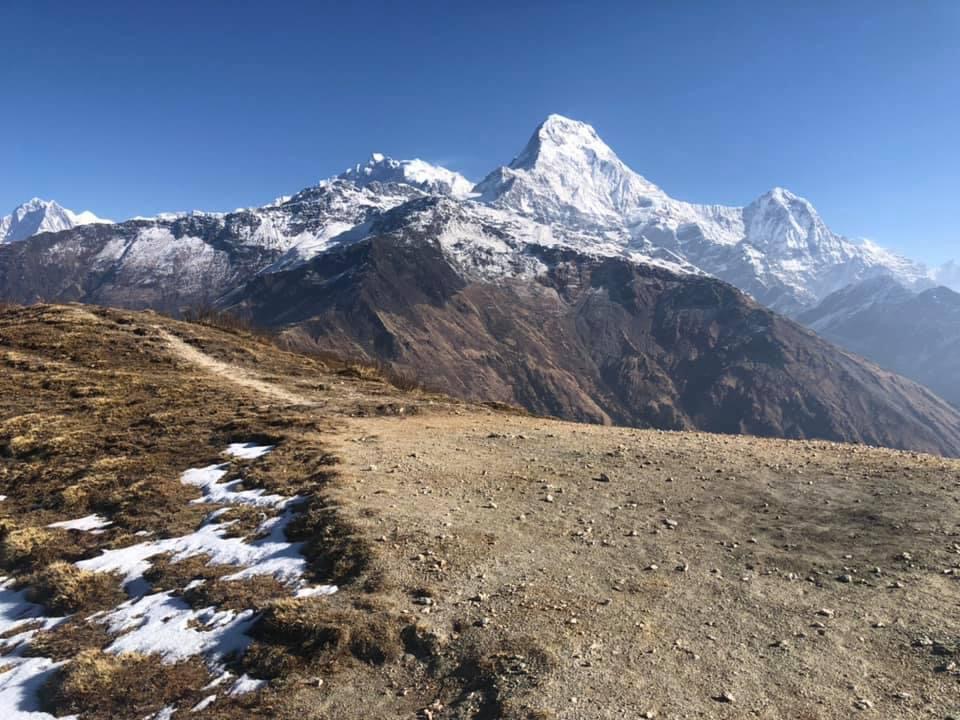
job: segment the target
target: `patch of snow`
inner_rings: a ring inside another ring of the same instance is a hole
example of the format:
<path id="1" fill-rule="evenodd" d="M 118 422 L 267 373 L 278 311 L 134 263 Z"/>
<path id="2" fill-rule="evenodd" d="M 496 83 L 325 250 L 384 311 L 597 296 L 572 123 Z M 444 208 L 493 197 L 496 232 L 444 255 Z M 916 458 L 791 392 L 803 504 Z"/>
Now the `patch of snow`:
<path id="1" fill-rule="evenodd" d="M 43 607 L 26 601 L 26 592 L 12 589 L 12 580 L 0 577 L 0 633 L 5 634 L 4 645 L 10 648 L 0 658 L 0 666 L 7 666 L 4 672 L 0 673 L 0 716 L 5 720 L 54 720 L 52 715 L 40 711 L 39 691 L 61 664 L 48 658 L 23 656 L 24 647 L 37 630 L 53 628 L 64 619 L 45 617 Z"/>
<path id="2" fill-rule="evenodd" d="M 226 682 L 234 677 L 233 673 L 229 671 L 224 670 L 220 675 L 215 678 L 202 689 L 208 690 L 219 686 Z"/>
<path id="3" fill-rule="evenodd" d="M 101 555 L 76 563 L 81 569 L 97 572 L 115 572 L 123 574 L 127 584 L 136 583 L 151 566 L 151 558 L 164 554 L 172 554 L 174 562 L 200 555 L 209 555 L 211 564 L 236 565 L 244 568 L 228 578 L 238 578 L 259 575 L 272 575 L 280 581 L 295 584 L 303 577 L 306 567 L 301 551 L 303 544 L 286 542 L 284 529 L 293 517 L 292 510 L 286 509 L 280 517 L 267 519 L 259 530 L 268 534 L 265 538 L 249 543 L 238 537 L 227 537 L 228 524 L 208 523 L 192 533 L 178 537 L 148 541 L 127 547 L 104 551 Z M 236 493 L 244 500 L 251 499 L 244 493 Z"/>
<path id="4" fill-rule="evenodd" d="M 211 705 L 215 702 L 217 698 L 217 694 L 215 694 L 205 698 L 190 710 L 194 713 L 199 712 L 205 709 Z"/>
<path id="5" fill-rule="evenodd" d="M 235 682 L 228 694 L 230 696 L 238 696 L 259 690 L 268 684 L 267 680 L 251 678 L 248 674 L 244 674 Z"/>
<path id="6" fill-rule="evenodd" d="M 40 711 L 40 694 L 44 686 L 51 678 L 61 664 L 46 658 L 13 658 L 3 657 L 4 664 L 13 665 L 0 674 L 0 716 L 5 720 L 56 720 L 53 715 Z"/>
<path id="7" fill-rule="evenodd" d="M 255 443 L 231 443 L 228 447 L 225 453 L 231 456 L 247 460 L 258 459 L 273 450 L 273 446 L 256 445 Z"/>
<path id="8" fill-rule="evenodd" d="M 88 516 L 74 520 L 57 522 L 51 523 L 46 527 L 73 530 L 88 531 L 88 532 L 100 530 L 114 524 L 97 514 L 93 514 Z"/>
<path id="9" fill-rule="evenodd" d="M 129 653 L 156 654 L 166 662 L 172 663 L 201 654 L 214 664 L 232 653 L 242 652 L 252 640 L 247 633 L 256 619 L 253 609 L 239 612 L 231 610 L 217 611 L 211 607 L 195 611 L 182 599 L 174 596 L 172 591 L 148 595 L 127 601 L 111 612 L 98 616 L 97 620 L 106 625 L 111 633 L 120 634 L 106 650 L 118 654 Z"/>
<path id="10" fill-rule="evenodd" d="M 302 587 L 295 592 L 295 597 L 301 598 L 308 597 L 331 595 L 337 592 L 338 588 L 334 585 L 317 585 L 319 586 L 306 587 Z"/>
<path id="11" fill-rule="evenodd" d="M 182 475 L 181 482 L 201 488 L 203 492 L 203 497 L 193 500 L 192 503 L 241 504 L 263 507 L 276 507 L 283 504 L 288 500 L 283 496 L 274 494 L 268 495 L 263 489 L 243 490 L 238 489 L 243 483 L 242 479 L 220 484 L 219 480 L 226 474 L 228 465 L 224 464 L 189 470 Z"/>

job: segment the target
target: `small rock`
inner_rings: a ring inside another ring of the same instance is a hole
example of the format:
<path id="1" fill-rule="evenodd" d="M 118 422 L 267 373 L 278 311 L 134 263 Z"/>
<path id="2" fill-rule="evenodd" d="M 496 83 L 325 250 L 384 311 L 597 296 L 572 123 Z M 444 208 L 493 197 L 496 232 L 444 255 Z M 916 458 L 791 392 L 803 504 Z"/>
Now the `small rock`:
<path id="1" fill-rule="evenodd" d="M 735 703 L 735 698 L 731 692 L 725 691 L 713 698 L 718 702 L 727 703 Z"/>

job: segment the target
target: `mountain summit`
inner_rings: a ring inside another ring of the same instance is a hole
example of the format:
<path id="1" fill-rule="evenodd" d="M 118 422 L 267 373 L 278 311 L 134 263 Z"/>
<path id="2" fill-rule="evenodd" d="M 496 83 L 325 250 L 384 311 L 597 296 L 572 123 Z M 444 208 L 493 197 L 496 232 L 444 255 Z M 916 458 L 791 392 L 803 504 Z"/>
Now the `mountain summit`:
<path id="1" fill-rule="evenodd" d="M 419 159 L 407 160 L 396 160 L 374 152 L 366 164 L 357 164 L 337 177 L 353 183 L 360 187 L 366 187 L 372 182 L 387 183 L 400 183 L 410 185 L 430 194 L 448 195 L 459 198 L 466 198 L 473 190 L 473 183 L 458 173 L 431 164 Z"/>
<path id="2" fill-rule="evenodd" d="M 647 204 L 652 197 L 665 197 L 663 191 L 626 166 L 590 125 L 555 114 L 549 116 L 536 130 L 524 149 L 509 164 L 490 173 L 476 188 L 483 201 L 532 215 L 538 219 L 550 222 L 574 221 L 580 224 L 616 224 L 636 207 Z"/>
<path id="3" fill-rule="evenodd" d="M 0 244 L 21 241 L 41 232 L 57 232 L 88 224 L 112 222 L 100 218 L 88 211 L 77 213 L 62 207 L 58 203 L 34 197 L 29 201 L 18 206 L 10 215 L 0 218 Z"/>
<path id="4" fill-rule="evenodd" d="M 475 188 L 484 203 L 528 217 L 553 227 L 572 227 L 600 232 L 598 244 L 605 247 L 612 241 L 626 252 L 652 256 L 670 252 L 680 266 L 687 265 L 737 285 L 768 306 L 789 314 L 800 312 L 844 286 L 880 275 L 892 276 L 908 286 L 922 287 L 931 283 L 926 268 L 866 242 L 854 241 L 832 232 L 809 201 L 781 187 L 775 187 L 744 207 L 697 204 L 674 199 L 652 182 L 630 169 L 588 124 L 552 114 L 536 130 L 528 143 L 510 164 L 492 172 Z"/>

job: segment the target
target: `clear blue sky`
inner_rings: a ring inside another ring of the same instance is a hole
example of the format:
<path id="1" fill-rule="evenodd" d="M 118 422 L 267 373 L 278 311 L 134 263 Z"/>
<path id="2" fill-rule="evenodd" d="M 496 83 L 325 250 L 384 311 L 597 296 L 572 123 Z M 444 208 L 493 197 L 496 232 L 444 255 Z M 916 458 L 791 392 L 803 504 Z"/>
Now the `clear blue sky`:
<path id="1" fill-rule="evenodd" d="M 184 209 L 220 210 L 259 204 L 340 171 L 377 150 L 398 157 L 421 157 L 478 178 L 519 151 L 538 122 L 554 111 L 590 122 L 628 164 L 681 199 L 742 205 L 776 184 L 810 197 L 833 229 L 852 236 L 867 236 L 921 259 L 936 261 L 960 255 L 960 7 L 960 1 L 728 2 L 415 2 L 259 2 L 58 2 L 6 0 L 0 10 L 0 214 L 34 194 L 114 218 Z"/>

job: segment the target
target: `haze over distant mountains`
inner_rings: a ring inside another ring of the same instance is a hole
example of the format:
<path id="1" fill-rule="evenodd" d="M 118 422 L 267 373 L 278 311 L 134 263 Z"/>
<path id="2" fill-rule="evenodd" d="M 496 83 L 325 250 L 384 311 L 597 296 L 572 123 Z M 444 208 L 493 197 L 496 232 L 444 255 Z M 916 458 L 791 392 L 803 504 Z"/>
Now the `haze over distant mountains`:
<path id="1" fill-rule="evenodd" d="M 829 296 L 816 307 L 800 315 L 798 319 L 832 342 L 867 357 L 888 369 L 902 374 L 926 385 L 956 406 L 960 408 L 960 294 L 942 286 L 919 291 L 912 291 L 891 278 L 884 277 L 851 286 Z"/>
<path id="2" fill-rule="evenodd" d="M 474 185 L 458 174 L 418 160 L 397 161 L 378 154 L 342 174 L 262 207 L 223 213 L 174 214 L 46 232 L 0 247 L 0 297 L 21 302 L 69 300 L 172 311 L 199 304 L 239 310 L 315 346 L 393 363 L 461 396 L 514 402 L 540 412 L 601 422 L 851 440 L 960 453 L 960 414 L 926 389 L 863 362 L 760 306 L 796 316 L 851 285 L 886 277 L 915 293 L 935 285 L 935 272 L 866 241 L 854 241 L 832 233 L 808 201 L 777 187 L 742 208 L 681 202 L 626 166 L 589 125 L 553 114 L 540 125 L 518 156 Z M 748 292 L 752 300 L 715 278 Z"/>

